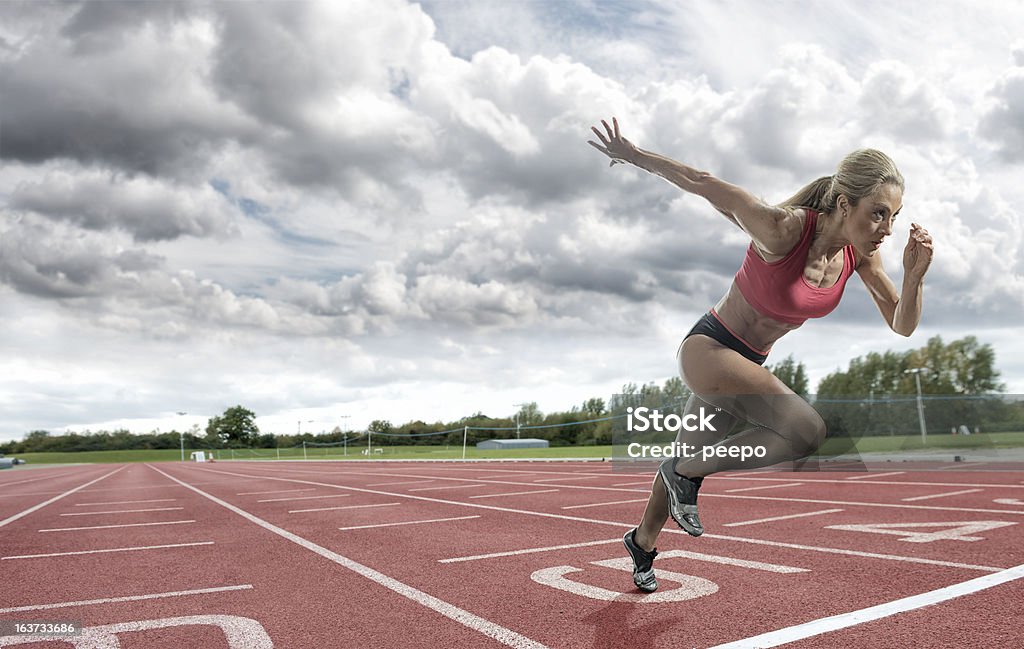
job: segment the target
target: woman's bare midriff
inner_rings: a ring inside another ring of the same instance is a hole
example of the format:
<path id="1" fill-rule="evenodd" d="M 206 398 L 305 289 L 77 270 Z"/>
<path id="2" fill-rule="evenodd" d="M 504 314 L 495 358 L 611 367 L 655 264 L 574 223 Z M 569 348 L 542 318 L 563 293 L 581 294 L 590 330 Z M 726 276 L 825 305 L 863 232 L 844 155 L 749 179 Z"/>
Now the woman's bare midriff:
<path id="1" fill-rule="evenodd" d="M 775 342 L 787 333 L 800 327 L 800 325 L 781 322 L 757 312 L 744 297 L 734 282 L 715 308 L 720 320 L 738 337 L 745 341 L 756 350 L 769 350 Z"/>

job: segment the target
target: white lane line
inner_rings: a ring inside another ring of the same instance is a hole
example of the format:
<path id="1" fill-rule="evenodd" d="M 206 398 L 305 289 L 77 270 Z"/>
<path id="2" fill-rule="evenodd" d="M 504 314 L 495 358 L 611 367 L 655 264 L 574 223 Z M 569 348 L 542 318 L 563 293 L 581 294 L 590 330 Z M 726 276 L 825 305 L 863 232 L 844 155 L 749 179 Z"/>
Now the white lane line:
<path id="1" fill-rule="evenodd" d="M 18 519 L 38 511 L 42 509 L 51 503 L 55 503 L 61 499 L 92 484 L 95 484 L 104 478 L 108 478 L 119 471 L 123 471 L 125 467 L 120 468 L 102 475 L 95 479 L 78 486 L 74 488 L 54 496 L 49 500 L 29 508 L 23 512 L 19 512 L 0 521 L 0 528 L 8 523 L 12 523 Z"/>
<path id="2" fill-rule="evenodd" d="M 465 626 L 515 649 L 548 649 L 546 646 L 498 624 L 485 619 L 404 583 L 270 523 L 229 503 L 188 484 L 150 465 L 146 465 L 171 480 L 201 495 L 257 525 L 360 575 L 388 589 Z"/>
<path id="3" fill-rule="evenodd" d="M 0 528 L 10 523 L 36 511 L 48 505 L 104 479 L 122 470 L 127 467 L 123 466 L 115 470 L 91 481 L 60 494 L 50 499 L 0 521 Z"/>
<path id="4" fill-rule="evenodd" d="M 339 530 L 351 530 L 390 527 L 428 523 L 444 522 L 462 520 L 466 520 L 480 518 L 480 514 L 468 516 L 447 518 L 431 519 L 408 521 L 383 524 L 376 524 L 356 526 L 340 527 Z"/>
<path id="5" fill-rule="evenodd" d="M 859 480 L 866 480 L 867 484 L 887 485 L 904 487 L 909 486 L 931 486 L 948 488 L 981 487 L 1020 489 L 1024 489 L 1024 483 L 1021 485 L 1005 483 L 976 483 L 954 482 L 932 482 L 903 480 L 899 481 L 889 480 L 868 480 L 885 474 L 869 474 L 854 477 Z M 718 480 L 736 480 L 762 482 L 789 482 L 795 478 L 747 477 L 722 478 L 720 474 L 715 474 L 709 479 Z M 800 477 L 801 481 L 810 484 L 847 484 L 851 478 L 835 479 Z M 818 472 L 813 475 L 820 475 L 827 472 Z M 589 487 L 593 489 L 601 489 L 601 487 Z M 976 473 L 986 473 L 984 470 Z"/>
<path id="6" fill-rule="evenodd" d="M 215 544 L 212 541 L 187 543 L 131 547 L 68 552 L 26 555 L 8 556 L 0 557 L 0 560 L 39 558 L 81 555 L 89 554 L 123 552 L 184 547 L 201 546 Z"/>
<path id="7" fill-rule="evenodd" d="M 217 587 L 184 591 L 179 591 L 99 599 L 22 606 L 0 609 L 0 614 L 71 607 L 145 600 L 206 594 L 252 589 L 252 585 L 245 585 Z"/>
<path id="8" fill-rule="evenodd" d="M 166 507 L 162 508 L 153 508 L 126 510 L 97 511 L 85 512 L 64 513 L 59 516 L 82 516 L 95 515 L 114 514 L 131 513 L 146 512 L 183 510 L 185 507 Z"/>
<path id="9" fill-rule="evenodd" d="M 0 498 L 21 498 L 27 496 L 32 496 L 49 495 L 54 494 L 60 492 L 53 490 L 49 491 L 39 492 L 29 492 L 17 494 L 0 494 Z"/>
<path id="10" fill-rule="evenodd" d="M 603 507 L 606 505 L 625 505 L 629 503 L 645 503 L 650 500 L 649 496 L 644 499 L 634 499 L 630 501 L 609 501 L 605 503 L 590 503 L 586 505 L 567 505 L 561 508 L 564 510 L 578 510 L 590 507 Z"/>
<path id="11" fill-rule="evenodd" d="M 788 519 L 812 516 L 841 512 L 845 510 L 841 509 L 827 509 L 825 510 L 796 514 L 779 516 L 739 522 L 731 523 L 721 525 L 724 527 L 734 527 Z"/>
<path id="12" fill-rule="evenodd" d="M 0 489 L 2 489 L 14 485 L 27 483 L 39 481 L 41 480 L 52 479 L 56 477 L 61 477 L 63 476 L 46 475 L 28 479 L 9 482 L 0 485 Z"/>
<path id="13" fill-rule="evenodd" d="M 658 554 L 664 558 L 677 557 L 722 564 L 784 574 L 810 572 L 809 569 L 755 561 L 738 559 L 729 557 L 679 550 L 669 550 Z"/>
<path id="14" fill-rule="evenodd" d="M 349 509 L 370 508 L 392 506 L 400 505 L 402 503 L 383 503 L 381 504 L 369 504 L 318 508 L 294 510 L 290 510 L 288 514 L 326 511 L 343 510 Z"/>
<path id="15" fill-rule="evenodd" d="M 330 488 L 451 505 L 563 520 L 613 526 L 624 530 L 636 526 L 634 522 L 611 521 L 559 514 L 440 499 L 403 493 L 385 492 L 341 485 L 290 478 L 271 477 L 267 476 L 263 479 Z M 992 572 L 1002 571 L 1003 567 L 968 564 L 913 557 L 866 552 L 828 547 L 812 546 L 705 533 L 703 537 L 761 545 L 842 555 L 966 569 Z M 248 478 L 253 477 L 249 475 L 209 469 L 197 469 L 202 471 Z M 686 531 L 678 528 L 665 527 L 662 532 L 688 535 Z M 735 498 L 768 498 L 747 496 L 725 496 Z M 902 507 L 916 507 L 910 505 Z"/>
<path id="16" fill-rule="evenodd" d="M 891 481 L 878 480 L 867 483 L 869 484 L 904 486 L 933 486 L 953 488 L 978 487 L 988 487 L 1018 489 L 1024 489 L 1024 482 L 1020 485 L 1012 484 L 924 482 L 908 481 Z M 476 478 L 441 477 L 432 475 L 415 476 L 375 471 L 359 473 L 360 476 L 383 476 L 401 478 L 420 477 L 420 478 L 455 482 L 480 481 Z M 565 489 L 573 489 L 589 491 L 604 491 L 638 493 L 640 489 L 619 488 L 613 487 L 564 484 L 558 487 Z M 725 480 L 772 482 L 792 482 L 794 478 L 749 477 L 721 478 L 721 474 L 716 474 L 710 478 L 716 482 L 720 479 Z M 800 477 L 801 481 L 810 484 L 848 484 L 847 479 L 821 479 Z M 534 482 L 520 482 L 505 480 L 484 482 L 491 485 L 497 484 L 528 487 L 537 486 Z M 318 472 L 282 469 L 277 473 L 288 474 L 305 474 L 323 477 L 323 472 Z M 272 478 L 264 475 L 260 478 L 251 478 L 255 480 Z M 649 488 L 642 491 L 649 491 L 650 482 L 644 484 Z M 272 470 L 262 466 L 258 469 Z M 644 474 L 636 474 L 637 477 L 644 477 Z M 237 468 L 255 468 L 249 466 Z M 621 474 L 627 477 L 631 474 Z"/>
<path id="17" fill-rule="evenodd" d="M 863 475 L 858 476 L 854 476 L 843 479 L 845 480 L 860 480 L 870 478 L 876 479 L 878 478 L 899 475 L 907 473 L 902 471 L 898 471 L 896 472 L 890 472 L 878 474 L 873 474 L 869 472 Z"/>
<path id="18" fill-rule="evenodd" d="M 394 486 L 410 484 L 424 484 L 428 483 L 435 482 L 435 480 L 411 480 L 409 481 L 391 482 L 368 484 L 367 487 L 382 486 Z"/>
<path id="19" fill-rule="evenodd" d="M 589 476 L 573 477 L 567 476 L 552 478 L 536 479 L 531 482 L 537 483 L 541 483 L 561 481 L 568 480 L 582 480 L 595 479 L 604 477 L 608 476 Z"/>
<path id="20" fill-rule="evenodd" d="M 990 572 L 998 572 L 1005 568 L 991 566 L 968 564 L 922 558 L 860 551 L 829 547 L 812 546 L 759 539 L 712 534 L 704 533 L 704 537 L 761 545 L 819 552 L 831 554 L 878 559 L 967 569 Z M 687 533 L 683 530 L 667 528 L 662 531 L 685 534 Z"/>
<path id="21" fill-rule="evenodd" d="M 257 503 L 276 502 L 307 500 L 332 498 L 345 497 L 351 494 L 332 494 L 330 495 L 304 496 L 305 497 L 293 497 L 269 499 L 258 500 Z"/>
<path id="22" fill-rule="evenodd" d="M 640 482 L 635 482 L 621 483 L 610 485 L 613 487 L 640 486 L 651 486 L 652 480 Z"/>
<path id="23" fill-rule="evenodd" d="M 967 463 L 957 462 L 948 466 L 938 467 L 934 470 L 954 470 L 952 471 L 967 469 L 974 469 L 978 467 L 993 464 L 990 462 L 971 462 Z"/>
<path id="24" fill-rule="evenodd" d="M 533 548 L 477 555 L 458 557 L 438 560 L 438 563 L 454 563 L 493 558 L 524 555 L 527 554 L 594 546 L 615 543 L 622 543 L 623 539 L 619 537 L 611 539 L 577 543 Z"/>
<path id="25" fill-rule="evenodd" d="M 513 496 L 533 494 L 557 492 L 560 491 L 557 489 L 547 489 L 543 490 L 526 491 L 502 493 L 475 495 L 468 497 L 474 499 L 508 496 Z"/>
<path id="26" fill-rule="evenodd" d="M 1024 502 L 1019 499 L 1011 498 L 998 498 L 993 500 L 994 503 L 1005 505 L 1024 505 Z"/>
<path id="27" fill-rule="evenodd" d="M 716 646 L 710 649 L 748 649 L 752 647 L 765 648 L 774 647 L 891 616 L 901 613 L 933 605 L 1010 582 L 1024 577 L 1024 564 L 1018 566 L 942 588 L 878 605 L 793 626 L 771 632 Z"/>
<path id="28" fill-rule="evenodd" d="M 624 504 L 642 502 L 647 502 L 650 498 L 644 498 L 640 499 L 636 499 L 615 501 L 568 506 L 562 506 L 561 509 L 573 509 L 594 507 L 610 505 Z"/>
<path id="29" fill-rule="evenodd" d="M 244 492 L 239 493 L 235 494 L 241 496 L 246 495 L 263 495 L 270 494 L 285 493 L 306 492 L 316 490 L 312 488 L 307 488 L 305 489 L 274 490 L 266 491 Z"/>
<path id="30" fill-rule="evenodd" d="M 794 498 L 742 495 L 733 495 L 708 493 L 701 496 L 711 498 L 729 498 L 807 503 L 827 505 L 838 505 L 851 506 L 925 510 L 949 512 L 964 512 L 1024 515 L 1024 511 L 1015 510 L 935 506 L 892 503 L 877 503 L 854 501 L 839 501 L 816 499 Z"/>
<path id="31" fill-rule="evenodd" d="M 725 493 L 734 493 L 752 491 L 788 487 L 801 486 L 805 483 L 801 483 L 789 483 L 770 485 L 740 488 L 726 490 Z"/>
<path id="32" fill-rule="evenodd" d="M 905 498 L 902 498 L 901 501 L 908 502 L 932 499 L 965 494 L 981 492 L 983 489 L 969 489 L 958 491 L 945 493 L 921 496 Z"/>
<path id="33" fill-rule="evenodd" d="M 102 502 L 80 503 L 76 503 L 75 506 L 89 506 L 104 505 L 127 504 L 137 504 L 161 502 L 170 502 L 178 499 L 173 498 L 168 498 L 164 499 L 135 500 L 127 501 L 116 501 Z"/>
<path id="34" fill-rule="evenodd" d="M 42 532 L 74 531 L 79 530 L 107 529 L 131 527 L 152 526 L 195 523 L 195 520 L 182 520 L 180 521 L 174 521 L 156 522 L 97 526 L 60 528 L 42 529 L 37 531 Z"/>
<path id="35" fill-rule="evenodd" d="M 445 490 L 467 488 L 479 488 L 488 485 L 480 484 L 473 484 L 469 485 L 459 485 L 438 487 L 434 487 L 411 489 L 408 491 L 413 492 L 425 491 L 440 490 Z"/>

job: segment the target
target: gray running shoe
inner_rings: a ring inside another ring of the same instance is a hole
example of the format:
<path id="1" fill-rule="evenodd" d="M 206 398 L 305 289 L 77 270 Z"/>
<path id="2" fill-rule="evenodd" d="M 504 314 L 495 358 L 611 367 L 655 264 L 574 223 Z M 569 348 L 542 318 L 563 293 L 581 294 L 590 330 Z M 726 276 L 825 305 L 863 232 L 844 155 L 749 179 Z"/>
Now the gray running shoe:
<path id="1" fill-rule="evenodd" d="M 657 554 L 656 548 L 650 552 L 644 550 L 636 544 L 635 539 L 636 527 L 624 534 L 623 543 L 633 562 L 633 580 L 637 588 L 645 592 L 654 592 L 657 588 L 657 583 L 653 569 L 653 561 Z"/>
<path id="2" fill-rule="evenodd" d="M 675 472 L 674 468 L 677 458 L 671 456 L 659 465 L 658 473 L 666 488 L 670 515 L 682 529 L 692 536 L 699 536 L 705 532 L 698 515 L 697 504 L 697 495 L 702 479 L 690 479 Z"/>

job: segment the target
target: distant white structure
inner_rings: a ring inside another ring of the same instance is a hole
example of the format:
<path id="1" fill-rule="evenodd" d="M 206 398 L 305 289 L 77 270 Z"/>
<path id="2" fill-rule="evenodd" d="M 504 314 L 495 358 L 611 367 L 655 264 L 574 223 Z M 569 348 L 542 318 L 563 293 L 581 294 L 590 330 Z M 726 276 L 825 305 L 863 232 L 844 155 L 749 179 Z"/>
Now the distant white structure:
<path id="1" fill-rule="evenodd" d="M 548 440 L 533 438 L 523 438 L 521 439 L 495 439 L 478 442 L 475 447 L 482 450 L 508 449 L 529 448 L 548 448 L 550 445 Z"/>
<path id="2" fill-rule="evenodd" d="M 204 462 L 208 461 L 207 457 L 204 451 L 192 451 L 190 457 L 190 461 L 199 462 Z M 213 460 L 212 459 L 212 453 L 209 459 Z"/>

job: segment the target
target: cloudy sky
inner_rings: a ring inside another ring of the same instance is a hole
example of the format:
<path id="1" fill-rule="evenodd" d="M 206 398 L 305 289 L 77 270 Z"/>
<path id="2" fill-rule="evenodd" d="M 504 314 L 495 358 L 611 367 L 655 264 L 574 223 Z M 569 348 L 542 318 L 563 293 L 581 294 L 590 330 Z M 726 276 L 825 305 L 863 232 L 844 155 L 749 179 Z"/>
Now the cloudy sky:
<path id="1" fill-rule="evenodd" d="M 711 172 L 773 202 L 826 173 L 851 149 L 872 145 L 891 154 L 908 180 L 899 233 L 882 248 L 886 267 L 899 284 L 901 251 L 912 219 L 932 231 L 937 253 L 926 283 L 923 324 L 909 340 L 889 332 L 855 277 L 839 310 L 779 341 L 774 360 L 793 354 L 817 380 L 859 355 L 973 335 L 994 346 L 1007 389 L 1024 393 L 1024 345 L 1018 336 L 1024 305 L 1024 52 L 1022 4 L 932 2 L 901 14 L 889 3 L 481 0 L 348 0 L 341 2 L 2 2 L 0 13 L 0 440 L 18 438 L 31 429 L 182 428 L 239 403 L 255 411 L 264 432 L 358 428 L 373 420 L 451 420 L 477 412 L 508 417 L 520 402 L 536 401 L 542 411 L 565 410 L 592 396 L 607 398 L 626 382 L 664 381 L 675 373 L 674 353 L 682 334 L 726 289 L 743 256 L 745 238 L 705 203 L 635 169 L 609 166 L 587 143 L 589 125 L 615 114 L 632 141 Z"/>

